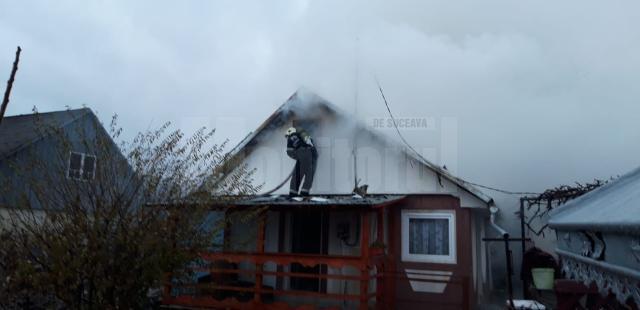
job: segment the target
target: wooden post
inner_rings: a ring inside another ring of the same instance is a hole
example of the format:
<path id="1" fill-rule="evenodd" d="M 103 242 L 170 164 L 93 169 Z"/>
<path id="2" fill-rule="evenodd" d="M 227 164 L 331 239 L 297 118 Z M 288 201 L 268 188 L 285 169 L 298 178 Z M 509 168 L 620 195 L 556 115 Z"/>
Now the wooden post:
<path id="1" fill-rule="evenodd" d="M 231 250 L 231 217 L 233 213 L 229 210 L 225 210 L 224 213 L 224 218 L 223 239 L 223 252 L 230 252 Z"/>
<path id="2" fill-rule="evenodd" d="M 376 237 L 376 241 L 380 243 L 384 243 L 384 208 L 381 208 L 377 210 L 377 226 Z"/>
<path id="3" fill-rule="evenodd" d="M 361 234 L 360 232 L 361 238 L 360 242 L 361 252 L 361 257 L 368 263 L 369 256 L 370 236 L 370 229 L 369 212 L 366 211 L 361 213 Z"/>
<path id="4" fill-rule="evenodd" d="M 256 245 L 256 252 L 260 254 L 264 253 L 265 236 L 266 216 L 266 212 L 262 212 L 258 218 L 257 238 Z M 256 263 L 255 267 L 256 269 L 254 302 L 258 307 L 262 301 L 261 297 L 262 293 L 262 289 L 263 275 L 262 276 L 263 268 L 263 263 Z"/>
<path id="5" fill-rule="evenodd" d="M 462 279 L 462 289 L 463 293 L 462 309 L 469 310 L 471 309 L 470 302 L 470 280 L 468 276 L 463 276 Z"/>
<path id="6" fill-rule="evenodd" d="M 400 222 L 399 222 L 397 209 L 391 208 L 387 214 L 388 226 L 388 243 L 387 247 L 389 255 L 385 257 L 384 261 L 385 265 L 384 284 L 384 297 L 383 297 L 385 309 L 392 309 L 395 307 L 396 289 L 397 263 L 396 259 L 398 255 L 398 241 L 402 240 L 397 236 L 400 234 L 399 227 Z"/>
<path id="7" fill-rule="evenodd" d="M 15 77 L 15 75 L 18 69 L 19 57 L 20 57 L 21 49 L 19 45 L 17 48 L 15 59 L 13 65 L 12 71 L 6 87 L 2 103 L 0 107 L 0 123 L 1 123 L 8 105 L 11 91 Z"/>
<path id="8" fill-rule="evenodd" d="M 285 242 L 286 220 L 286 215 L 285 211 L 280 210 L 282 211 L 278 211 L 279 217 L 278 226 L 279 224 L 278 233 L 278 253 L 285 253 Z M 276 278 L 276 289 L 281 290 L 284 288 L 284 280 L 281 276 Z M 277 272 L 284 272 L 284 266 L 278 263 L 276 269 L 277 267 Z"/>
<path id="9" fill-rule="evenodd" d="M 359 309 L 367 309 L 368 307 L 369 276 L 369 270 L 368 266 L 370 257 L 369 256 L 370 230 L 369 216 L 369 212 L 365 211 L 366 212 L 361 213 L 361 232 L 360 249 L 362 261 L 360 275 L 361 275 L 360 288 L 360 302 Z"/>
<path id="10" fill-rule="evenodd" d="M 383 305 L 384 301 L 383 299 L 384 285 L 384 261 L 377 260 L 376 267 L 376 301 L 375 299 L 377 309 L 383 309 Z M 384 241 L 384 208 L 377 209 L 377 224 L 376 239 L 377 243 L 386 245 Z M 382 248 L 383 257 L 387 257 L 386 256 L 385 248 Z"/>

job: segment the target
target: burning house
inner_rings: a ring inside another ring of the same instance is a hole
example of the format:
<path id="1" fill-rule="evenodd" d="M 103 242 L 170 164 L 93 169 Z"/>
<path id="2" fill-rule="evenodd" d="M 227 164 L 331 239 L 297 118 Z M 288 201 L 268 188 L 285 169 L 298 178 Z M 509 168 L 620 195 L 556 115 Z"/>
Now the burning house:
<path id="1" fill-rule="evenodd" d="M 167 304 L 200 307 L 261 308 L 286 308 L 307 305 L 332 308 L 422 308 L 426 304 L 438 309 L 469 309 L 487 293 L 490 281 L 488 256 L 484 239 L 493 200 L 472 186 L 413 152 L 351 120 L 349 116 L 322 98 L 311 93 L 299 91 L 293 95 L 260 126 L 246 137 L 232 152 L 231 164 L 215 172 L 214 178 L 222 182 L 241 164 L 253 169 L 255 182 L 270 191 L 263 195 L 237 199 L 233 206 L 211 206 L 215 210 L 223 210 L 225 218 L 256 211 L 255 216 L 245 221 L 229 221 L 224 231 L 224 245 L 221 250 L 203 254 L 203 260 L 211 263 L 206 275 L 201 277 L 196 290 L 184 290 L 175 285 L 166 288 L 163 302 Z M 295 163 L 285 152 L 287 127 L 305 128 L 312 137 L 318 154 L 313 184 L 309 198 L 289 197 L 289 187 L 284 185 Z"/>

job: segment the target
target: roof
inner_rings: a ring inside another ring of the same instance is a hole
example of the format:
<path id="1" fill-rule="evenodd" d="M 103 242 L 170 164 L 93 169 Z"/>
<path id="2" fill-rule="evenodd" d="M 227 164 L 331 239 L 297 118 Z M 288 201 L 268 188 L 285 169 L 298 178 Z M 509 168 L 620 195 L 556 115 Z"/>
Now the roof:
<path id="1" fill-rule="evenodd" d="M 303 200 L 302 198 L 292 199 L 285 195 L 260 196 L 256 197 L 248 197 L 245 199 L 240 199 L 233 202 L 233 205 L 240 206 L 360 206 L 365 207 L 369 206 L 384 205 L 397 201 L 406 197 L 405 195 L 385 194 L 374 194 L 363 197 L 355 195 L 315 195 Z"/>
<path id="2" fill-rule="evenodd" d="M 325 99 L 305 89 L 299 89 L 254 131 L 249 133 L 230 153 L 230 163 L 237 163 L 240 156 L 245 156 L 251 151 L 250 147 L 256 144 L 261 136 L 272 129 L 277 128 L 286 122 L 295 115 L 306 114 L 310 114 L 314 115 L 316 111 L 326 111 L 331 113 L 338 117 L 347 119 L 348 115 L 337 107 Z M 493 199 L 474 186 L 453 175 L 448 171 L 429 161 L 419 154 L 412 151 L 396 142 L 372 131 L 360 123 L 356 123 L 357 129 L 367 133 L 389 145 L 394 145 L 409 157 L 453 183 L 463 190 L 482 201 L 488 205 L 494 205 Z M 221 171 L 214 172 L 214 175 L 225 174 L 233 169 L 233 167 L 223 167 Z"/>
<path id="3" fill-rule="evenodd" d="M 4 117 L 0 124 L 0 159 L 7 157 L 41 139 L 44 134 L 42 130 L 38 130 L 39 126 L 60 128 L 70 123 L 91 112 L 88 108 L 42 113 L 28 114 Z"/>
<path id="4" fill-rule="evenodd" d="M 640 233 L 640 167 L 623 176 L 603 186 L 569 202 L 565 205 L 551 212 L 549 222 L 550 228 L 573 230 L 582 229 L 602 231 L 611 231 Z"/>

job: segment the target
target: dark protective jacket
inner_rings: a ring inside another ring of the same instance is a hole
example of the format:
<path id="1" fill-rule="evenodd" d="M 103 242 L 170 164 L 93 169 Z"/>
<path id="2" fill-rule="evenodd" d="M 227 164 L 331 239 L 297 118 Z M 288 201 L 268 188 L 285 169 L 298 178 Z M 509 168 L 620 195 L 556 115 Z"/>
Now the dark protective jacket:
<path id="1" fill-rule="evenodd" d="M 312 185 L 316 167 L 318 154 L 314 144 L 309 134 L 302 129 L 296 128 L 296 132 L 287 138 L 287 155 L 296 160 L 296 164 L 294 170 L 290 183 L 290 195 L 298 195 L 298 193 L 304 196 L 309 195 L 310 190 Z M 300 189 L 301 184 L 302 188 Z"/>
<path id="2" fill-rule="evenodd" d="M 296 127 L 296 133 L 290 135 L 287 139 L 287 153 L 290 158 L 296 159 L 294 151 L 302 147 L 310 147 L 316 149 L 310 136 L 307 132 L 302 129 Z"/>

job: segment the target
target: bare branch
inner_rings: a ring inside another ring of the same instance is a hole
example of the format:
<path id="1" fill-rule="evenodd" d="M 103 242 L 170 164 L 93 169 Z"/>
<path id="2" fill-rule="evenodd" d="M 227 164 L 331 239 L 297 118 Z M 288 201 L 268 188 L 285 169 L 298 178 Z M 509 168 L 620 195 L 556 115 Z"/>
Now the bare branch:
<path id="1" fill-rule="evenodd" d="M 5 113 L 7 107 L 9 102 L 10 95 L 13 85 L 16 73 L 18 69 L 19 57 L 20 57 L 21 49 L 18 45 L 15 58 L 10 76 L 9 80 L 8 80 L 3 99 L 2 103 L 0 107 L 0 123 L 1 123 Z"/>

